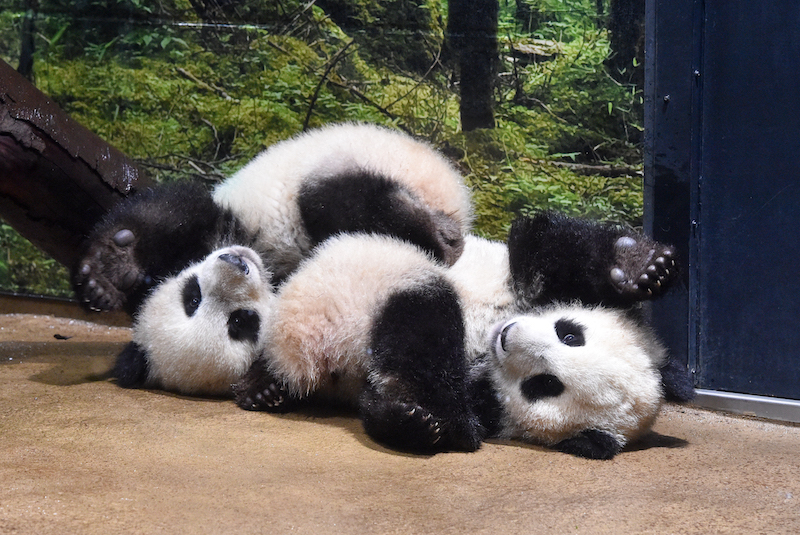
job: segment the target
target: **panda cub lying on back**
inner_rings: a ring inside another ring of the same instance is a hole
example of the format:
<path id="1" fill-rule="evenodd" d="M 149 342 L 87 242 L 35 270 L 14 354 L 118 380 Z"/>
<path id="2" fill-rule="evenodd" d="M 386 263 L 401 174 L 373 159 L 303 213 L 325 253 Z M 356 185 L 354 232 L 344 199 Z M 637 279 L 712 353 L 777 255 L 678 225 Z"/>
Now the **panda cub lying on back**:
<path id="1" fill-rule="evenodd" d="M 134 313 L 147 292 L 163 278 L 176 273 L 224 244 L 235 243 L 251 247 L 260 254 L 275 282 L 285 279 L 316 245 L 338 232 L 366 231 L 395 236 L 418 245 L 446 264 L 452 264 L 459 256 L 471 222 L 471 200 L 461 176 L 447 160 L 428 145 L 402 133 L 374 125 L 349 123 L 318 128 L 272 146 L 210 192 L 198 184 L 183 182 L 157 187 L 140 193 L 114 207 L 92 232 L 81 260 L 73 271 L 73 283 L 80 302 L 89 308 L 104 310 L 123 308 Z"/>
<path id="2" fill-rule="evenodd" d="M 158 387 L 193 394 L 223 394 L 234 381 L 238 404 L 247 409 L 287 411 L 309 400 L 350 404 L 358 408 L 368 435 L 391 446 L 416 451 L 475 450 L 486 435 L 522 438 L 588 457 L 609 458 L 651 425 L 662 399 L 660 369 L 665 353 L 648 332 L 616 311 L 568 304 L 524 314 L 534 293 L 519 282 L 541 268 L 531 259 L 509 261 L 505 245 L 470 237 L 460 260 L 451 268 L 443 267 L 418 248 L 391 238 L 369 235 L 341 235 L 326 242 L 275 292 L 257 254 L 243 247 L 225 248 L 165 282 L 145 301 L 136 321 L 133 341 L 120 356 L 114 373 L 123 387 Z M 548 214 L 518 224 L 512 243 L 551 239 L 576 222 Z M 670 280 L 670 250 L 663 248 L 637 269 L 644 274 L 654 266 L 659 276 L 641 279 L 641 299 Z M 617 270 L 628 269 L 631 246 L 625 239 L 621 245 L 612 241 L 602 264 L 606 285 L 620 284 Z M 558 276 L 535 277 L 539 294 L 575 298 L 561 288 Z M 585 281 L 584 300 L 604 293 L 607 289 L 598 281 Z M 562 262 L 585 261 L 592 256 L 559 253 Z M 591 226 L 596 238 L 611 233 L 608 228 Z M 612 290 L 621 296 L 631 288 Z M 546 266 L 557 261 L 545 257 Z"/>

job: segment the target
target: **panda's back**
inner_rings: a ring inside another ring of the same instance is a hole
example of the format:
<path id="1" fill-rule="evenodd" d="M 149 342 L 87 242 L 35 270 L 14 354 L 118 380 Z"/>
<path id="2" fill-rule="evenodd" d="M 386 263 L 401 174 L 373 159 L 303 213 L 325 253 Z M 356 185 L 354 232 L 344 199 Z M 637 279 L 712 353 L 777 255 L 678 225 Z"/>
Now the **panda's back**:
<path id="1" fill-rule="evenodd" d="M 370 356 L 370 337 L 372 322 L 387 299 L 392 293 L 426 284 L 441 274 L 442 269 L 418 248 L 390 237 L 356 234 L 335 237 L 322 244 L 315 252 L 281 288 L 272 323 L 272 356 L 271 371 L 286 382 L 296 394 L 305 395 L 311 392 L 327 393 L 346 401 L 353 401 L 365 377 Z"/>
<path id="2" fill-rule="evenodd" d="M 309 252 L 313 245 L 303 225 L 298 202 L 301 186 L 366 171 L 393 180 L 404 185 L 428 205 L 452 218 L 466 234 L 472 219 L 470 196 L 461 176 L 447 160 L 428 145 L 396 131 L 374 125 L 346 123 L 317 129 L 271 146 L 214 190 L 214 201 L 233 213 L 256 240 L 252 246 L 279 263 L 273 267 L 279 277 L 290 273 Z"/>

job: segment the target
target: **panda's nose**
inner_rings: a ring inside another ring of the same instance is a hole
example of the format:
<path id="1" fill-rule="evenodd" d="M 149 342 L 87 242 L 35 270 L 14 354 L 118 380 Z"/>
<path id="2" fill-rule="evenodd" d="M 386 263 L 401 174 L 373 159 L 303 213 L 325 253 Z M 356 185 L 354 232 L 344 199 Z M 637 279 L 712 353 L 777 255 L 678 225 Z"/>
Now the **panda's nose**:
<path id="1" fill-rule="evenodd" d="M 228 253 L 224 253 L 219 256 L 219 259 L 227 263 L 232 265 L 238 269 L 246 275 L 249 274 L 249 267 L 243 258 L 240 256 Z"/>

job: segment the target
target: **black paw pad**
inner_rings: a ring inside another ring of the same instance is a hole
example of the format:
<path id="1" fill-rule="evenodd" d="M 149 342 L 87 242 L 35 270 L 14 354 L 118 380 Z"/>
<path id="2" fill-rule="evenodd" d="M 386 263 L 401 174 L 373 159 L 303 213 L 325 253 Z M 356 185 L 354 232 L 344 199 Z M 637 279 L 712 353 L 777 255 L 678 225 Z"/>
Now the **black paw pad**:
<path id="1" fill-rule="evenodd" d="M 82 305 L 92 310 L 112 310 L 122 308 L 126 303 L 129 294 L 147 280 L 134 255 L 135 234 L 129 229 L 122 229 L 111 234 L 111 232 L 95 237 L 74 275 L 74 286 Z"/>
<path id="2" fill-rule="evenodd" d="M 289 398 L 287 389 L 273 382 L 261 389 L 255 390 L 248 390 L 241 392 L 236 392 L 236 402 L 239 407 L 246 410 L 258 411 L 279 412 L 285 410 Z M 234 387 L 235 392 L 237 387 Z"/>
<path id="3" fill-rule="evenodd" d="M 615 245 L 616 264 L 612 267 L 609 273 L 609 279 L 619 293 L 629 297 L 634 300 L 644 300 L 657 297 L 664 293 L 677 275 L 677 268 L 674 249 L 670 247 L 644 239 L 638 239 L 628 236 L 619 237 Z"/>

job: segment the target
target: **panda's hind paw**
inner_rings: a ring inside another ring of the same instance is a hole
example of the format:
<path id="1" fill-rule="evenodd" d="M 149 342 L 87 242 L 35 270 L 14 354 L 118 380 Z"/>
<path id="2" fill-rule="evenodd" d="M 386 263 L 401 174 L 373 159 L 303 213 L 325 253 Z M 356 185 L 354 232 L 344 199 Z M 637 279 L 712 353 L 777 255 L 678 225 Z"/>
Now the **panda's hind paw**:
<path id="1" fill-rule="evenodd" d="M 418 405 L 407 404 L 405 414 L 407 418 L 406 424 L 418 432 L 414 434 L 421 445 L 426 445 L 433 448 L 441 441 L 443 432 L 442 423 L 431 413 Z"/>
<path id="2" fill-rule="evenodd" d="M 134 257 L 134 249 L 138 237 L 129 229 L 120 229 L 98 237 L 91 243 L 73 275 L 73 281 L 76 292 L 82 305 L 91 310 L 113 310 L 121 308 L 126 304 L 128 296 L 146 280 L 145 274 Z"/>
<path id="3" fill-rule="evenodd" d="M 618 293 L 634 301 L 646 300 L 658 297 L 664 293 L 677 276 L 677 266 L 674 248 L 643 238 L 634 238 L 630 236 L 622 236 L 615 242 L 615 263 L 609 273 L 609 279 Z"/>
<path id="4" fill-rule="evenodd" d="M 366 432 L 375 439 L 387 445 L 401 450 L 422 453 L 456 450 L 463 451 L 474 451 L 480 447 L 480 440 L 477 423 L 470 420 L 465 427 L 458 417 L 448 418 L 441 418 L 415 402 L 386 401 L 373 400 L 366 404 L 362 403 L 362 419 Z"/>

